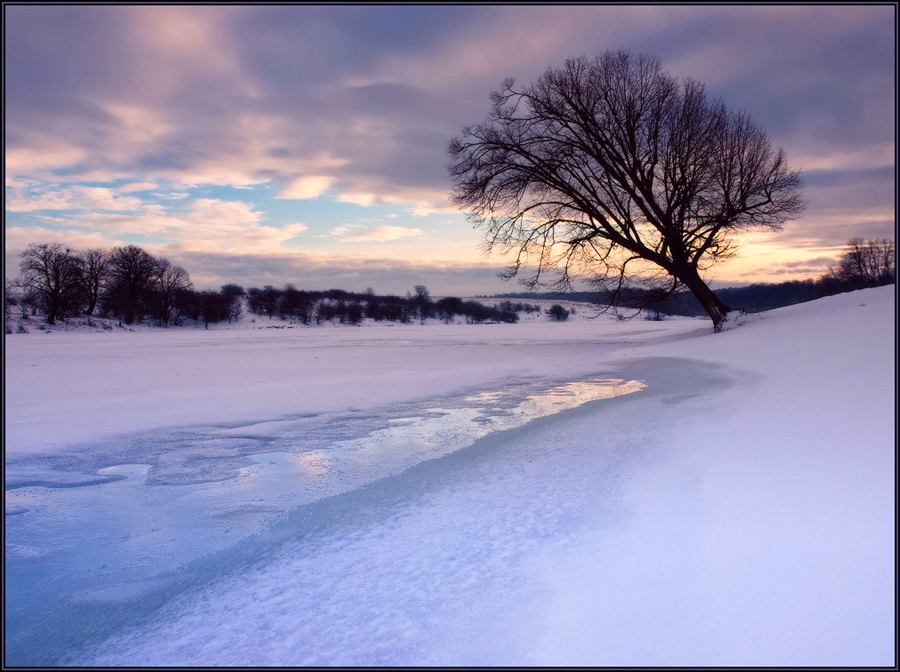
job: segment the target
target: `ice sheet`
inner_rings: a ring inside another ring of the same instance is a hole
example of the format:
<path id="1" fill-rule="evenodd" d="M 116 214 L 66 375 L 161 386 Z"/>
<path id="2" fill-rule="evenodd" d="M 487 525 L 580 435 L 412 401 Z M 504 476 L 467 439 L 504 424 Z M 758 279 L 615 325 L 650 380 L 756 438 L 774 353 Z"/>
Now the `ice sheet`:
<path id="1" fill-rule="evenodd" d="M 363 414 L 311 415 L 236 426 L 190 427 L 118 438 L 59 455 L 43 454 L 7 463 L 7 568 L 10 659 L 41 665 L 58 662 L 60 641 L 80 641 L 86 622 L 94 632 L 114 630 L 119 623 L 84 617 L 93 605 L 116 605 L 119 611 L 146 600 L 148 595 L 185 589 L 185 578 L 178 569 L 204 556 L 213 555 L 261 532 L 299 507 L 346 493 L 469 446 L 482 437 L 520 427 L 534 420 L 589 403 L 639 392 L 646 386 L 639 381 L 597 376 L 559 384 L 547 380 L 512 381 L 503 387 L 372 410 Z M 51 642 L 34 625 L 48 614 L 73 613 L 53 628 Z M 141 606 L 134 606 L 132 616 L 143 614 Z"/>

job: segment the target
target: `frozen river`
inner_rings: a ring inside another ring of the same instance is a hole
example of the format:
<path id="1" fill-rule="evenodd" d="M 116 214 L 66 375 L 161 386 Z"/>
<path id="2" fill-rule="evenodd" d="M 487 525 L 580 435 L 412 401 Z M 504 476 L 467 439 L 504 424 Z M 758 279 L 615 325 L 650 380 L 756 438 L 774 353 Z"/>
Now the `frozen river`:
<path id="1" fill-rule="evenodd" d="M 53 665 L 89 641 L 145 619 L 172 596 L 228 571 L 287 539 L 303 536 L 303 528 L 336 523 L 329 511 L 341 495 L 401 473 L 415 465 L 451 454 L 495 433 L 515 429 L 537 419 L 595 402 L 638 392 L 646 386 L 641 381 L 598 376 L 576 381 L 520 380 L 490 389 L 356 413 L 297 416 L 238 426 L 197 426 L 118 437 L 59 455 L 44 455 L 7 463 L 7 652 L 9 664 Z M 342 517 L 357 515 L 352 504 Z"/>

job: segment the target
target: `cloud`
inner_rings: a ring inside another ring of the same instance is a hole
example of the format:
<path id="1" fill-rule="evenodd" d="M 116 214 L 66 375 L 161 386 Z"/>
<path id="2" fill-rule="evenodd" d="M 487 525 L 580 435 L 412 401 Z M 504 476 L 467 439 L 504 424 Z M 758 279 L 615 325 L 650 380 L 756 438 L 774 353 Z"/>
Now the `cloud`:
<path id="1" fill-rule="evenodd" d="M 154 197 L 171 200 L 179 200 L 187 198 L 190 196 L 190 192 L 153 192 L 152 194 Z"/>
<path id="2" fill-rule="evenodd" d="M 812 147 L 804 148 L 805 152 L 789 157 L 792 163 L 800 167 L 805 173 L 839 171 L 845 174 L 849 171 L 870 171 L 874 169 L 893 167 L 895 163 L 895 148 L 890 144 L 873 144 L 865 147 L 814 151 Z"/>
<path id="3" fill-rule="evenodd" d="M 331 233 L 342 242 L 379 242 L 394 241 L 411 237 L 420 237 L 424 234 L 420 229 L 389 225 L 382 225 L 374 227 L 367 227 L 360 225 L 344 225 L 331 229 Z"/>
<path id="4" fill-rule="evenodd" d="M 46 142 L 40 144 L 36 143 L 28 146 L 7 147 L 5 151 L 5 167 L 8 181 L 17 177 L 40 176 L 56 169 L 77 165 L 87 158 L 89 154 L 86 148 L 69 145 L 62 141 L 53 142 L 48 138 Z"/>
<path id="5" fill-rule="evenodd" d="M 7 226 L 4 232 L 4 239 L 6 250 L 7 270 L 7 278 L 13 277 L 18 266 L 18 254 L 26 248 L 30 243 L 59 243 L 77 250 L 97 249 L 107 249 L 111 247 L 126 245 L 126 240 L 119 238 L 111 238 L 106 232 L 96 231 L 80 231 L 70 230 L 62 232 L 53 228 Z"/>
<path id="6" fill-rule="evenodd" d="M 144 202 L 137 198 L 119 195 L 118 190 L 104 187 L 93 187 L 78 185 L 56 190 L 7 189 L 6 210 L 12 212 L 25 212 L 55 210 L 98 211 L 130 211 L 143 210 L 145 206 Z"/>
<path id="7" fill-rule="evenodd" d="M 305 176 L 294 179 L 287 186 L 278 193 L 278 198 L 291 199 L 310 199 L 318 197 L 327 191 L 334 181 L 334 177 L 322 176 Z"/>
<path id="8" fill-rule="evenodd" d="M 158 184 L 151 182 L 136 182 L 123 185 L 116 188 L 116 191 L 124 193 L 128 193 L 154 190 L 158 188 Z"/>
<path id="9" fill-rule="evenodd" d="M 223 253 L 269 253 L 281 251 L 308 228 L 305 223 L 295 222 L 279 226 L 263 225 L 263 214 L 251 203 L 205 198 L 195 199 L 174 209 L 129 198 L 134 213 L 120 207 L 123 197 L 109 197 L 112 191 L 74 188 L 63 192 L 57 201 L 46 197 L 35 201 L 44 210 L 78 210 L 77 214 L 40 215 L 40 225 L 27 227 L 15 226 L 17 241 L 28 231 L 34 232 L 28 242 L 41 242 L 47 237 L 75 246 L 84 236 L 91 236 L 99 242 L 102 235 L 108 239 L 107 247 L 138 241 L 157 251 L 165 249 L 171 252 L 195 250 L 212 250 Z M 73 193 L 80 194 L 81 199 L 67 198 Z M 7 245 L 11 241 L 7 226 Z M 91 206 L 91 196 L 96 204 Z"/>
<path id="10" fill-rule="evenodd" d="M 116 124 L 131 146 L 153 145 L 176 129 L 175 121 L 160 111 L 143 105 L 114 102 L 103 104 L 104 109 L 115 119 Z"/>
<path id="11" fill-rule="evenodd" d="M 495 264 L 448 263 L 442 264 L 424 263 L 413 260 L 305 253 L 299 252 L 275 254 L 221 254 L 197 251 L 169 255 L 171 260 L 180 264 L 188 270 L 196 287 L 216 288 L 231 281 L 246 287 L 261 287 L 268 284 L 278 287 L 290 282 L 300 289 L 317 290 L 336 288 L 361 292 L 371 286 L 377 293 L 403 295 L 419 284 L 427 285 L 434 297 L 447 295 L 466 296 L 516 291 L 519 287 L 503 281 L 497 275 L 503 268 Z"/>
<path id="12" fill-rule="evenodd" d="M 866 172 L 878 166 L 893 171 L 895 151 L 894 7 L 888 6 L 668 6 L 664 5 L 468 6 L 288 6 L 192 5 L 59 6 L 6 6 L 6 176 L 8 209 L 37 230 L 52 225 L 95 231 L 110 225 L 109 240 L 143 231 L 173 244 L 229 250 L 246 243 L 256 250 L 288 245 L 303 230 L 267 226 L 249 192 L 245 209 L 200 203 L 201 189 L 213 185 L 240 188 L 269 184 L 278 198 L 305 201 L 316 208 L 333 201 L 368 208 L 389 204 L 410 214 L 456 213 L 448 197 L 445 144 L 466 125 L 483 121 L 490 107 L 489 94 L 508 75 L 525 84 L 568 57 L 624 47 L 658 54 L 672 74 L 695 77 L 734 109 L 746 109 L 795 165 L 809 174 L 807 216 L 784 229 L 785 244 L 830 244 L 859 232 L 882 231 L 894 221 L 893 181 Z M 420 229 L 403 226 L 345 230 L 335 243 L 427 239 Z M 68 210 L 86 213 L 82 222 L 54 215 Z M 204 218 L 213 210 L 223 215 L 220 229 Z M 149 192 L 143 205 L 126 198 Z M 322 229 L 336 221 L 322 215 Z M 154 194 L 168 203 L 149 203 Z"/>
<path id="13" fill-rule="evenodd" d="M 157 223 L 167 237 L 174 240 L 171 249 L 180 251 L 197 250 L 211 250 L 234 253 L 253 252 L 272 252 L 281 249 L 283 245 L 308 229 L 306 225 L 298 222 L 278 227 L 261 225 L 262 214 L 249 203 L 211 199 L 197 199 L 190 204 L 187 212 L 178 216 L 161 218 Z"/>

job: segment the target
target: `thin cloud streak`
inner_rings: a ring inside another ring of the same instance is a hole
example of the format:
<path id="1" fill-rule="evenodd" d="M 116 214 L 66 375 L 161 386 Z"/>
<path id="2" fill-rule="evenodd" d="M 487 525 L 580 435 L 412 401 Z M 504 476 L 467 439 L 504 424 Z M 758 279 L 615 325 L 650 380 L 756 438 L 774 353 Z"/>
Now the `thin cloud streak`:
<path id="1" fill-rule="evenodd" d="M 288 283 L 311 290 L 342 289 L 361 293 L 370 287 L 380 294 L 404 295 L 418 285 L 426 285 L 434 296 L 452 295 L 463 296 L 519 291 L 520 287 L 506 284 L 498 277 L 503 268 L 489 264 L 427 264 L 388 258 L 347 257 L 332 255 L 314 255 L 302 253 L 275 255 L 221 255 L 204 252 L 187 252 L 178 256 L 179 263 L 189 269 L 195 286 L 204 288 L 217 289 L 224 284 L 233 282 L 246 287 L 272 285 L 280 288 Z"/>
<path id="2" fill-rule="evenodd" d="M 370 241 L 375 242 L 392 241 L 412 237 L 421 237 L 423 234 L 421 230 L 416 228 L 409 228 L 398 226 L 384 225 L 373 227 L 365 227 L 357 225 L 346 225 L 332 229 L 331 233 L 339 240 L 345 242 L 363 242 Z"/>

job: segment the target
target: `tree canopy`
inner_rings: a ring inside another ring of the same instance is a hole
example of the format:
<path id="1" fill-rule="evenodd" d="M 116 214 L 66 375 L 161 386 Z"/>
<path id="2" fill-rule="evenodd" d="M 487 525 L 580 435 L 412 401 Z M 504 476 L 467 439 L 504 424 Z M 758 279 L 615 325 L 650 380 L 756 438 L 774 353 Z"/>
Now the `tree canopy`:
<path id="1" fill-rule="evenodd" d="M 568 60 L 562 68 L 548 70 L 534 84 L 520 88 L 509 78 L 491 95 L 492 107 L 486 122 L 468 127 L 449 143 L 449 172 L 455 183 L 451 198 L 486 235 L 486 249 L 515 255 L 508 278 L 528 267 L 533 269 L 525 284 L 535 287 L 550 268 L 562 271 L 557 283 L 568 288 L 574 276 L 588 276 L 616 297 L 630 278 L 638 278 L 656 300 L 685 286 L 698 298 L 717 330 L 730 310 L 707 286 L 700 274 L 712 264 L 735 254 L 735 234 L 752 229 L 777 229 L 803 211 L 800 173 L 788 167 L 783 150 L 773 148 L 768 138 L 745 113 L 729 111 L 721 100 L 709 100 L 701 83 L 689 79 L 679 80 L 663 71 L 659 58 L 622 51 Z"/>
<path id="2" fill-rule="evenodd" d="M 59 319 L 76 310 L 82 285 L 84 263 L 81 257 L 69 248 L 57 243 L 50 244 L 29 244 L 21 254 L 20 269 L 23 286 L 37 297 L 47 314 L 47 322 L 52 325 Z"/>

